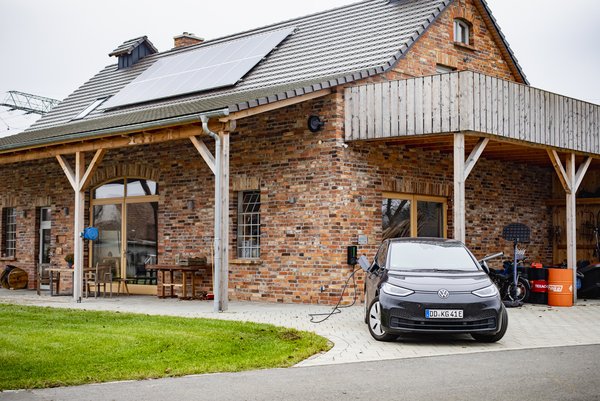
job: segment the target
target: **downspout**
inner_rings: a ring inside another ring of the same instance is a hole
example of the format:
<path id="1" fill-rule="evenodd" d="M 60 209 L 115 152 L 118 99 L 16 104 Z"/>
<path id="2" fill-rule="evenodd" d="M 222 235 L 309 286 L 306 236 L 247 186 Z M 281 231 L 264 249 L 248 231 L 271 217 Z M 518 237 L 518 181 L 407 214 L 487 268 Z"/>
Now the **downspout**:
<path id="1" fill-rule="evenodd" d="M 214 297 L 213 312 L 222 312 L 222 298 L 224 294 L 221 294 L 221 283 L 222 277 L 221 273 L 222 265 L 222 241 L 221 237 L 222 227 L 222 213 L 221 200 L 223 195 L 221 182 L 222 174 L 222 164 L 221 141 L 218 134 L 211 131 L 208 126 L 209 121 L 211 116 L 203 114 L 200 117 L 202 124 L 203 131 L 215 140 L 215 201 L 214 224 L 214 270 L 213 285 Z M 228 110 L 223 110 L 221 116 L 228 115 Z"/>

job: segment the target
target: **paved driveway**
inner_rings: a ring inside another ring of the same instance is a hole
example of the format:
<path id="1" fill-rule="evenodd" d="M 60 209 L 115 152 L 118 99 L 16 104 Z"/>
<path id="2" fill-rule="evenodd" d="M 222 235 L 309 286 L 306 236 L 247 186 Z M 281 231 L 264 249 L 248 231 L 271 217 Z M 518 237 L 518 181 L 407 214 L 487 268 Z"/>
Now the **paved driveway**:
<path id="1" fill-rule="evenodd" d="M 0 302 L 79 309 L 115 311 L 174 316 L 211 318 L 268 323 L 305 330 L 313 331 L 331 340 L 335 345 L 330 351 L 301 362 L 298 366 L 310 366 L 365 361 L 370 361 L 480 352 L 577 345 L 600 344 L 600 300 L 580 301 L 577 306 L 569 308 L 559 308 L 527 304 L 521 308 L 509 309 L 509 328 L 507 334 L 500 342 L 493 344 L 478 344 L 468 336 L 454 336 L 449 339 L 441 336 L 407 337 L 392 343 L 380 343 L 372 339 L 363 320 L 363 306 L 349 307 L 320 324 L 311 323 L 309 313 L 327 313 L 331 308 L 327 306 L 274 304 L 243 302 L 230 302 L 228 313 L 212 313 L 213 303 L 208 301 L 180 301 L 176 299 L 159 299 L 148 296 L 125 296 L 110 298 L 87 298 L 80 304 L 74 303 L 71 297 L 50 297 L 46 295 L 38 296 L 33 291 L 12 291 L 0 289 Z"/>

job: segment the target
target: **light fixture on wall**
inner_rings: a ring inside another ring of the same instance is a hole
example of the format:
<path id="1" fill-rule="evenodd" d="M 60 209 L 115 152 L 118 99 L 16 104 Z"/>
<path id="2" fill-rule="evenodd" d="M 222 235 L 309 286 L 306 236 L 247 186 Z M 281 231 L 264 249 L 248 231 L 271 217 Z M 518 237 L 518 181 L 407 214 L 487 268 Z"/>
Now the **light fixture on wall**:
<path id="1" fill-rule="evenodd" d="M 193 200 L 188 200 L 187 203 L 187 209 L 193 211 L 195 208 L 195 201 Z"/>
<path id="2" fill-rule="evenodd" d="M 311 115 L 308 119 L 308 128 L 311 132 L 315 133 L 319 131 L 324 125 L 325 124 L 319 117 L 315 115 Z"/>
<path id="3" fill-rule="evenodd" d="M 25 218 L 27 218 L 28 215 L 27 210 L 22 210 L 20 214 L 20 217 Z"/>
<path id="4" fill-rule="evenodd" d="M 68 207 L 64 207 L 63 209 L 63 213 L 65 216 L 69 216 L 69 209 Z"/>

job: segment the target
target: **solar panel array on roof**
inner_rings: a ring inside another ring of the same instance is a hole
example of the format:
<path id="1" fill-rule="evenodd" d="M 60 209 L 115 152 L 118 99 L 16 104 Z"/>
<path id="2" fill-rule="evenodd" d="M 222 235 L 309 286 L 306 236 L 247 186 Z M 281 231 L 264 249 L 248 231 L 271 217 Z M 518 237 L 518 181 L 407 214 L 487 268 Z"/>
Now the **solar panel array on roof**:
<path id="1" fill-rule="evenodd" d="M 159 59 L 154 64 L 102 105 L 101 109 L 107 109 L 192 93 L 234 85 L 288 36 L 295 30 L 294 26 L 289 28 L 258 34 L 232 41 L 217 44 Z"/>

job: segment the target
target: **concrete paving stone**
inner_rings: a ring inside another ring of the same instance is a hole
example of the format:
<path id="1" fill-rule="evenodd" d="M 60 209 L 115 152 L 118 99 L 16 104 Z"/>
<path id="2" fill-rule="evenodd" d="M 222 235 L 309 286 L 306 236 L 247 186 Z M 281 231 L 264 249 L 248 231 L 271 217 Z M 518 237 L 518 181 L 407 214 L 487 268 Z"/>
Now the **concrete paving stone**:
<path id="1" fill-rule="evenodd" d="M 312 331 L 329 339 L 334 345 L 331 350 L 301 362 L 296 366 L 311 366 L 362 361 L 370 361 L 480 352 L 577 345 L 600 344 L 600 300 L 579 301 L 575 307 L 561 308 L 527 304 L 520 308 L 509 309 L 509 328 L 504 338 L 496 344 L 479 344 L 466 335 L 442 336 L 404 336 L 396 342 L 384 343 L 373 340 L 363 320 L 364 308 L 360 305 L 342 309 L 342 313 L 332 315 L 329 319 L 319 324 L 311 323 L 309 313 L 327 313 L 332 309 L 328 306 L 316 305 L 276 304 L 245 302 L 230 302 L 228 312 L 214 313 L 212 301 L 182 301 L 175 299 L 159 299 L 148 296 L 124 296 L 109 298 L 88 298 L 77 304 L 68 296 L 51 297 L 44 293 L 39 297 L 34 291 L 13 291 L 0 289 L 0 302 L 62 308 L 139 313 L 144 314 L 259 322 Z"/>

